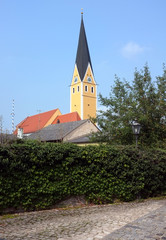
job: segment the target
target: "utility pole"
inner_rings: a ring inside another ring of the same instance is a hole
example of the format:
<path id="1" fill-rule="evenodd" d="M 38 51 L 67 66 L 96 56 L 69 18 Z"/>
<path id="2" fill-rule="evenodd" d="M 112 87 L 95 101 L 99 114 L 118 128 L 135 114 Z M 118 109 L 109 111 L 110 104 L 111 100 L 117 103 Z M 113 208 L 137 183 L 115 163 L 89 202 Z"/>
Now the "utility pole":
<path id="1" fill-rule="evenodd" d="M 1 114 L 0 119 L 0 143 L 3 143 L 3 127 L 2 122 L 3 124 L 3 118 Z"/>
<path id="2" fill-rule="evenodd" d="M 12 114 L 11 112 L 12 120 L 12 134 L 14 131 L 14 123 L 15 109 L 15 103 L 13 98 L 12 105 Z"/>

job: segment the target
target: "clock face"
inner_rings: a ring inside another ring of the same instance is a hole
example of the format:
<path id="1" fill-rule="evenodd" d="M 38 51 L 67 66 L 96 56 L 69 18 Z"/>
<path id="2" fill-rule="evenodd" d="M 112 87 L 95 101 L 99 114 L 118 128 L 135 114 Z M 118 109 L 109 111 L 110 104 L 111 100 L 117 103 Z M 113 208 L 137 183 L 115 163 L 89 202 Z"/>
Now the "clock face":
<path id="1" fill-rule="evenodd" d="M 92 81 L 93 80 L 89 77 L 88 76 L 87 80 L 90 84 Z"/>
<path id="2" fill-rule="evenodd" d="M 78 79 L 79 78 L 75 77 L 74 82 L 75 83 L 77 83 Z"/>

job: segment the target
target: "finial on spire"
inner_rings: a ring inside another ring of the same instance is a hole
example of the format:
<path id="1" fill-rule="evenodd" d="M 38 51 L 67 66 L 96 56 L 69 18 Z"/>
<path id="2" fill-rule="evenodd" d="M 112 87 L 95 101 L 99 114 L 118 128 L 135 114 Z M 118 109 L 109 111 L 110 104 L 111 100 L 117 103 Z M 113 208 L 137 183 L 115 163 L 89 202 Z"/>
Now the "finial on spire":
<path id="1" fill-rule="evenodd" d="M 83 18 L 83 8 L 81 8 L 81 15 Z"/>

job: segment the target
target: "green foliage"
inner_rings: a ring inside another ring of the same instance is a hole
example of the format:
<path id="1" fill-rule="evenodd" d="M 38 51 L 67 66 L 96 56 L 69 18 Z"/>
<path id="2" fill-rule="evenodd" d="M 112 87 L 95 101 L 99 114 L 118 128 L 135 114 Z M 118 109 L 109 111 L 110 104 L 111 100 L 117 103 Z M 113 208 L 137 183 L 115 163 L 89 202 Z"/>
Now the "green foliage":
<path id="1" fill-rule="evenodd" d="M 141 132 L 139 139 L 139 143 L 143 146 L 160 146 L 166 147 L 166 69 L 164 65 L 163 70 L 163 75 L 158 77 L 156 82 L 152 82 L 148 66 L 145 65 L 144 69 L 140 71 L 136 70 L 134 74 L 134 79 L 132 83 L 125 81 L 122 82 L 116 75 L 115 80 L 115 86 L 111 90 L 109 97 L 103 97 L 100 93 L 99 98 L 101 105 L 105 106 L 107 110 L 105 111 L 100 111 L 96 119 L 100 129 L 101 129 L 101 133 L 96 134 L 93 139 L 97 140 L 100 142 L 104 142 L 123 144 L 133 144 L 133 137 L 131 127 L 131 122 L 136 120 L 142 125 Z"/>
<path id="2" fill-rule="evenodd" d="M 41 143 L 37 141 L 17 141 L 7 145 L 0 145 L 0 210 L 8 208 L 31 210 L 49 208 L 59 201 L 71 196 L 84 195 L 88 200 L 98 204 L 105 203 L 110 203 L 117 199 L 128 201 L 136 199 L 136 198 L 154 196 L 166 193 L 166 151 L 156 150 L 137 150 L 130 146 L 126 147 L 122 146 L 113 146 L 107 145 L 79 147 L 73 144 L 49 143 Z"/>

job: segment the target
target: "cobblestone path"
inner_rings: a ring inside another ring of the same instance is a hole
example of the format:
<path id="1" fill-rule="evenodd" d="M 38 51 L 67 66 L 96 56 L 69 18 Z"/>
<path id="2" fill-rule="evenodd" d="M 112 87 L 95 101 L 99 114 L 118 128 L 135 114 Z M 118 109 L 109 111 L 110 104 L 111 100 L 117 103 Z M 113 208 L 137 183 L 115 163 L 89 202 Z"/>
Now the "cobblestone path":
<path id="1" fill-rule="evenodd" d="M 0 240 L 40 240 L 53 240 L 96 240 L 100 239 L 107 240 L 145 240 L 154 239 L 152 240 L 166 239 L 166 199 L 162 200 L 149 200 L 142 202 L 137 202 L 117 204 L 111 205 L 93 206 L 69 209 L 67 210 L 59 210 L 55 209 L 35 212 L 15 214 L 7 218 L 5 216 L 0 216 Z"/>

